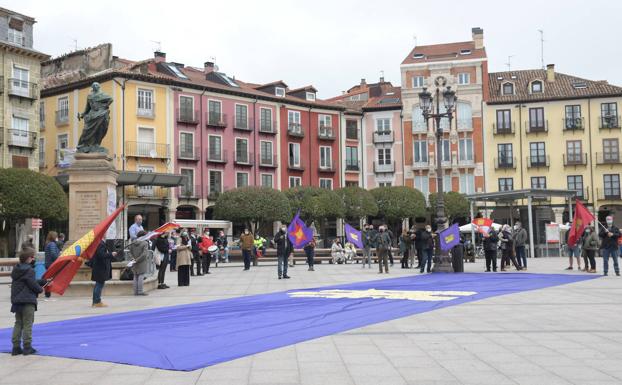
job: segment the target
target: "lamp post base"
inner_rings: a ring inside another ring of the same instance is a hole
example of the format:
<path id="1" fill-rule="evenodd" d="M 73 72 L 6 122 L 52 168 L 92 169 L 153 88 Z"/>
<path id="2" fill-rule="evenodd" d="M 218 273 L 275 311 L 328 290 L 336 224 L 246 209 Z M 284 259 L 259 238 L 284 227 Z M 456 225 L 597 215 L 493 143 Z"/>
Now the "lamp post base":
<path id="1" fill-rule="evenodd" d="M 432 270 L 433 273 L 453 273 L 454 271 L 451 258 L 447 252 L 441 252 L 441 254 L 434 258 L 434 264 Z"/>

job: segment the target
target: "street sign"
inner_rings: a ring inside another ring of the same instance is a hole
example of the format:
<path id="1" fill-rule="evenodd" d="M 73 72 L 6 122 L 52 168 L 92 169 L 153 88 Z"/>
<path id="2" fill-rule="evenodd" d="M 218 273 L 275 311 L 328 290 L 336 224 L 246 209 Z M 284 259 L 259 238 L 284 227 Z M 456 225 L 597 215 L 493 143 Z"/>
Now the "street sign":
<path id="1" fill-rule="evenodd" d="M 32 218 L 31 221 L 32 225 L 32 229 L 41 229 L 43 224 L 42 219 L 38 218 Z"/>

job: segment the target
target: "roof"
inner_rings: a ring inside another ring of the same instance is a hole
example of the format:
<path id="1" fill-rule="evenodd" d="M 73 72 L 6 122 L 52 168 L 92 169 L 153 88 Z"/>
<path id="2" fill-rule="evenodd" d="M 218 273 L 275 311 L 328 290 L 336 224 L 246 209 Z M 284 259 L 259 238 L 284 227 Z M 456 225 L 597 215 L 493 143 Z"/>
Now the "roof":
<path id="1" fill-rule="evenodd" d="M 10 10 L 6 8 L 0 7 L 0 11 L 1 13 L 5 13 L 10 15 L 14 15 L 22 18 L 26 21 L 28 21 L 32 23 L 34 23 L 36 22 L 34 18 L 17 12 Z"/>
<path id="2" fill-rule="evenodd" d="M 475 43 L 472 41 L 466 41 L 464 42 L 460 42 L 440 44 L 431 45 L 415 46 L 401 64 L 413 64 L 435 62 L 445 61 L 464 60 L 482 58 L 487 58 L 485 48 L 475 49 Z M 471 52 L 467 54 L 463 53 Z"/>
<path id="3" fill-rule="evenodd" d="M 536 198 L 549 197 L 563 197 L 572 198 L 576 196 L 576 191 L 572 190 L 552 189 L 523 189 L 521 190 L 503 191 L 487 193 L 479 193 L 466 195 L 466 199 L 470 201 L 483 201 L 506 202 L 512 202 L 521 199 L 525 199 L 531 196 Z"/>
<path id="4" fill-rule="evenodd" d="M 389 82 L 382 82 L 367 84 L 362 84 L 358 86 L 351 87 L 349 91 L 341 95 L 329 99 L 327 100 L 345 107 L 348 112 L 355 112 L 402 109 L 401 91 L 401 87 L 395 87 Z M 362 94 L 368 94 L 368 99 L 364 100 L 348 100 L 353 96 Z M 370 96 L 376 92 L 381 92 L 376 96 Z"/>
<path id="5" fill-rule="evenodd" d="M 553 82 L 547 82 L 547 70 L 537 69 L 533 70 L 524 70 L 489 73 L 489 95 L 488 104 L 496 104 L 571 99 L 595 97 L 622 96 L 622 87 L 620 87 L 609 84 L 605 81 L 594 81 L 561 73 L 555 72 L 555 77 Z M 514 85 L 514 95 L 501 95 L 501 85 L 507 82 L 512 82 Z M 530 93 L 530 83 L 535 80 L 541 80 L 543 83 L 543 92 L 539 93 Z"/>
<path id="6" fill-rule="evenodd" d="M 0 48 L 5 49 L 8 51 L 15 52 L 23 55 L 32 57 L 37 58 L 41 61 L 49 59 L 50 56 L 46 54 L 31 48 L 29 48 L 15 44 L 5 41 L 0 41 Z"/>

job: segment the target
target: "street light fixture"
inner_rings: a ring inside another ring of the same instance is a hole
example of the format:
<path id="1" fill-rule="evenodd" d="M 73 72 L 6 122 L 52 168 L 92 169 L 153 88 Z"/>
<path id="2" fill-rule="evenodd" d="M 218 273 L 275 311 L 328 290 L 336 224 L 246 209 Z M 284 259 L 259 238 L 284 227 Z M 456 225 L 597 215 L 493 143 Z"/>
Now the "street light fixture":
<path id="1" fill-rule="evenodd" d="M 445 215 L 445 209 L 443 193 L 443 182 L 442 155 L 441 151 L 443 130 L 441 128 L 441 118 L 448 118 L 450 128 L 452 120 L 457 98 L 454 92 L 449 85 L 442 92 L 442 102 L 445 108 L 444 112 L 440 111 L 441 95 L 441 88 L 446 87 L 446 81 L 444 77 L 440 76 L 435 81 L 436 89 L 434 98 L 425 87 L 419 95 L 420 103 L 420 107 L 427 126 L 430 118 L 434 119 L 435 124 L 436 144 L 436 170 L 437 188 L 436 215 L 437 229 L 439 233 L 443 230 L 447 228 L 447 219 Z M 440 254 L 434 260 L 433 272 L 453 272 L 453 267 L 447 251 L 440 250 Z M 434 109 L 434 100 L 436 105 Z"/>

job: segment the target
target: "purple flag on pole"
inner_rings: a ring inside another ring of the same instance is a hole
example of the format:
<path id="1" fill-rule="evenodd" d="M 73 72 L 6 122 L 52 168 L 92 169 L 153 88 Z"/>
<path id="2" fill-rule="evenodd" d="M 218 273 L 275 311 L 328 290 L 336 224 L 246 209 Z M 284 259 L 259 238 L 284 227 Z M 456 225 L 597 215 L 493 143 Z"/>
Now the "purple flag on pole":
<path id="1" fill-rule="evenodd" d="M 346 223 L 345 226 L 345 231 L 347 240 L 358 248 L 363 248 L 361 232 L 357 230 L 353 227 L 350 225 Z"/>
<path id="2" fill-rule="evenodd" d="M 288 236 L 293 245 L 294 249 L 299 249 L 303 247 L 313 239 L 313 230 L 307 227 L 303 221 L 299 217 L 300 210 L 298 212 L 290 224 L 288 228 Z"/>
<path id="3" fill-rule="evenodd" d="M 448 251 L 459 243 L 460 239 L 459 227 L 458 224 L 454 224 L 448 228 L 444 230 L 440 233 L 440 248 L 444 251 Z"/>

